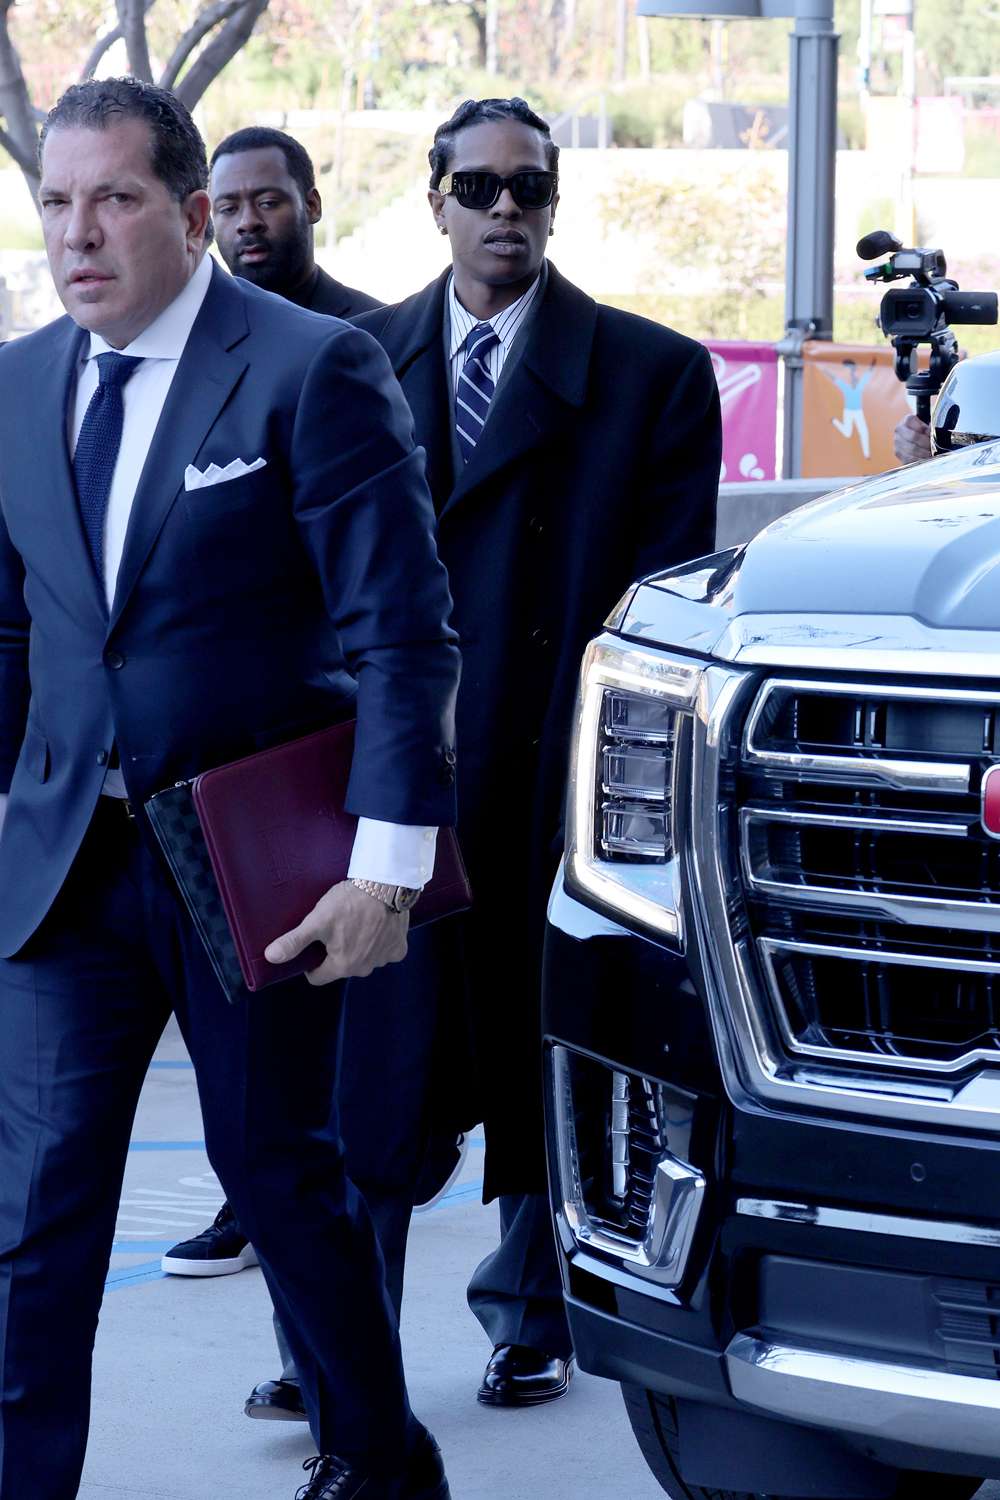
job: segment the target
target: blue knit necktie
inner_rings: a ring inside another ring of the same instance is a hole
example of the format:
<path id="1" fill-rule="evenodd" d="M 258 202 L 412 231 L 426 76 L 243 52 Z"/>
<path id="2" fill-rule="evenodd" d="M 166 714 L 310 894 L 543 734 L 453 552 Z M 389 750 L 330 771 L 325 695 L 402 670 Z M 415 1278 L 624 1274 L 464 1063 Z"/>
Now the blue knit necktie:
<path id="1" fill-rule="evenodd" d="M 140 358 L 108 352 L 96 356 L 99 375 L 99 384 L 88 405 L 78 438 L 73 463 L 80 513 L 87 542 L 99 579 L 103 578 L 104 527 L 112 480 L 121 442 L 124 417 L 123 388 L 141 362 Z"/>
<path id="2" fill-rule="evenodd" d="M 489 323 L 476 323 L 465 340 L 466 358 L 459 378 L 456 396 L 456 423 L 458 440 L 464 463 L 468 463 L 481 436 L 495 389 L 495 383 L 486 363 L 487 354 L 501 342 Z"/>

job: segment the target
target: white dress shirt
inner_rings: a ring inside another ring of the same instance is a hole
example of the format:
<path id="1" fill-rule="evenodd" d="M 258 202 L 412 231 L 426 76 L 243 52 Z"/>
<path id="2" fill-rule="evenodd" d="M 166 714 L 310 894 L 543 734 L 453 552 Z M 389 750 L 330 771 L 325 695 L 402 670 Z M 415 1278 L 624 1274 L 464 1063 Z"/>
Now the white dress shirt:
<path id="1" fill-rule="evenodd" d="M 494 385 L 498 382 L 508 355 L 529 311 L 539 289 L 540 274 L 524 294 L 514 303 L 487 321 L 500 341 L 486 353 L 486 363 Z M 453 276 L 449 278 L 447 298 L 448 320 L 448 351 L 453 398 L 457 393 L 458 383 L 465 360 L 464 344 L 471 330 L 481 321 L 466 310 L 456 296 Z"/>
<path id="2" fill-rule="evenodd" d="M 104 532 L 104 586 L 109 612 L 112 606 L 132 508 L 142 471 L 184 348 L 208 290 L 213 272 L 211 259 L 206 255 L 176 299 L 124 349 L 116 351 L 97 333 L 92 333 L 78 366 L 75 398 L 69 408 L 68 449 L 73 456 L 87 408 L 99 382 L 98 354 L 115 352 L 143 359 L 123 388 L 124 421 L 121 442 L 110 489 Z M 348 875 L 383 883 L 420 889 L 433 873 L 437 829 L 428 827 L 398 825 L 361 817 L 358 824 Z M 120 769 L 108 770 L 103 788 L 104 794 L 123 798 L 127 794 Z M 0 793 L 0 833 L 6 810 L 7 796 Z"/>

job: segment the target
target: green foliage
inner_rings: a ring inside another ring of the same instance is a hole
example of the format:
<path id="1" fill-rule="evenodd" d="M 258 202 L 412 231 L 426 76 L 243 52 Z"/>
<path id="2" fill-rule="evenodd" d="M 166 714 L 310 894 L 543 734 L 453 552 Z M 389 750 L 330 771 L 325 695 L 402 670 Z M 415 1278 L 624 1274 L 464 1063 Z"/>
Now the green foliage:
<path id="1" fill-rule="evenodd" d="M 668 147 L 681 145 L 683 137 L 683 84 L 679 79 L 663 77 L 645 85 L 635 85 L 609 92 L 606 97 L 608 113 L 613 133 L 613 142 L 620 147 Z"/>
<path id="2" fill-rule="evenodd" d="M 679 280 L 691 286 L 685 302 L 696 308 L 701 333 L 719 337 L 779 337 L 781 331 L 766 335 L 756 332 L 759 305 L 784 274 L 785 196 L 770 174 L 755 169 L 749 153 L 746 172 L 729 174 L 707 183 L 680 181 L 663 184 L 625 175 L 602 201 L 603 220 L 641 238 L 650 253 L 650 295 L 663 298 L 674 294 Z"/>
<path id="3" fill-rule="evenodd" d="M 1000 33 L 992 6 L 984 0 L 930 0 L 916 6 L 917 46 L 925 65 L 937 81 L 951 75 L 982 76 L 1000 72 Z"/>
<path id="4" fill-rule="evenodd" d="M 0 250 L 26 250 L 39 251 L 44 248 L 41 226 L 36 217 L 5 215 L 0 216 Z"/>
<path id="5" fill-rule="evenodd" d="M 894 230 L 896 215 L 896 202 L 892 195 L 872 197 L 864 203 L 857 220 L 855 238 L 858 239 L 878 229 Z"/>
<path id="6" fill-rule="evenodd" d="M 963 177 L 1000 178 L 1000 138 L 991 130 L 979 130 L 967 127 L 965 141 L 965 155 Z"/>

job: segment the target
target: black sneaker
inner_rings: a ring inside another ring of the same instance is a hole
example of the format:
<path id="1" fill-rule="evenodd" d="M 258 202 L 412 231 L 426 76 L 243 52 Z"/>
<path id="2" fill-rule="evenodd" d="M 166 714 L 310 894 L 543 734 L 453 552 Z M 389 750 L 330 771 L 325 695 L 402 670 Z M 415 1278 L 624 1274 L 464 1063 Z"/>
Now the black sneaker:
<path id="1" fill-rule="evenodd" d="M 242 1233 L 230 1205 L 225 1202 L 212 1225 L 194 1238 L 177 1244 L 162 1256 L 161 1269 L 165 1274 L 186 1276 L 209 1277 L 233 1274 L 259 1263 L 253 1248 Z"/>

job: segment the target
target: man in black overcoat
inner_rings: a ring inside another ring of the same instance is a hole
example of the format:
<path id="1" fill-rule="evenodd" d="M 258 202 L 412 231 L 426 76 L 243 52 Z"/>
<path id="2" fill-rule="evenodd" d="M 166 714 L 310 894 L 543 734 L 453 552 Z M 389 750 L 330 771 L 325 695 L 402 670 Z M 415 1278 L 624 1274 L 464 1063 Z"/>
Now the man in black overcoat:
<path id="1" fill-rule="evenodd" d="M 565 1393 L 572 1363 L 546 1194 L 540 1063 L 539 985 L 545 906 L 561 850 L 564 791 L 575 690 L 582 651 L 633 579 L 712 550 L 721 452 L 720 402 L 706 349 L 660 324 L 594 302 L 544 258 L 557 204 L 558 151 L 545 124 L 521 99 L 467 102 L 437 133 L 431 154 L 430 204 L 437 230 L 450 239 L 453 266 L 416 296 L 355 320 L 383 344 L 410 404 L 438 516 L 438 548 L 448 567 L 466 669 L 459 697 L 459 830 L 476 898 L 470 914 L 414 934 L 407 962 L 352 986 L 351 1003 L 368 1005 L 382 1020 L 369 1049 L 381 1059 L 384 1087 L 373 1092 L 371 1063 L 352 1069 L 363 1090 L 344 1080 L 342 1124 L 350 1167 L 378 1226 L 391 1292 L 399 1298 L 416 1144 L 427 1148 L 480 1118 L 486 1123 L 485 1199 L 500 1199 L 501 1244 L 472 1277 L 469 1302 L 495 1347 L 479 1395 L 484 1404 L 535 1405 Z M 437 1047 L 429 1055 L 427 1021 L 430 1002 L 437 1011 Z"/>
<path id="2" fill-rule="evenodd" d="M 299 141 L 278 129 L 253 126 L 236 131 L 221 142 L 212 154 L 210 187 L 213 217 L 220 252 L 231 272 L 312 311 L 345 319 L 380 307 L 378 300 L 335 279 L 316 264 L 314 254 L 314 227 L 322 218 L 322 205 L 312 161 Z"/>

